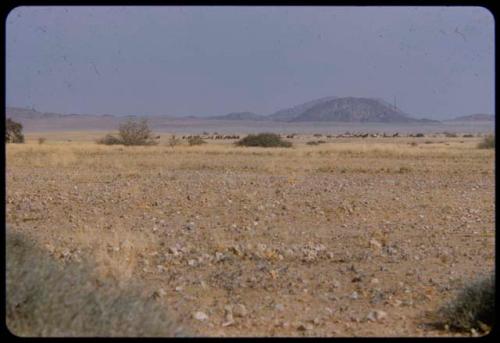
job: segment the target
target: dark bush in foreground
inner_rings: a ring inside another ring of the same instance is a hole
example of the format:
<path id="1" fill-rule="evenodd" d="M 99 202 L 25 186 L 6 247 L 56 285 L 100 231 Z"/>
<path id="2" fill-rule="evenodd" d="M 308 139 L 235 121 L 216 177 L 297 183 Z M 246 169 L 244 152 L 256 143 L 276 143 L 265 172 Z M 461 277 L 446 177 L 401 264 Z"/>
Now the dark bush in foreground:
<path id="1" fill-rule="evenodd" d="M 195 136 L 188 138 L 188 143 L 190 146 L 206 144 L 207 142 L 203 140 L 200 136 Z"/>
<path id="2" fill-rule="evenodd" d="M 495 139 L 494 135 L 488 135 L 478 144 L 478 148 L 483 149 L 494 149 L 495 147 Z"/>
<path id="3" fill-rule="evenodd" d="M 130 284 L 123 288 L 114 280 L 99 278 L 91 274 L 94 269 L 92 264 L 71 262 L 64 265 L 51 257 L 22 235 L 6 232 L 6 323 L 12 333 L 19 336 L 87 336 L 99 336 L 103 337 L 118 336 L 173 336 L 182 334 L 162 305 L 151 297 L 145 298 L 141 291 L 145 285 Z"/>
<path id="4" fill-rule="evenodd" d="M 6 138 L 5 142 L 8 143 L 24 143 L 24 136 L 22 132 L 23 127 L 21 123 L 16 122 L 9 118 L 7 118 L 6 123 L 5 130 Z"/>
<path id="5" fill-rule="evenodd" d="M 461 331 L 469 331 L 473 329 L 485 331 L 484 323 L 491 328 L 494 322 L 495 304 L 495 283 L 494 274 L 474 281 L 464 287 L 454 300 L 439 309 L 437 313 L 442 325 L 448 325 L 452 330 Z"/>
<path id="6" fill-rule="evenodd" d="M 286 141 L 282 140 L 282 139 L 279 135 L 272 133 L 262 133 L 255 135 L 251 134 L 239 140 L 235 144 L 239 146 L 258 147 L 291 147 L 293 143 Z"/>

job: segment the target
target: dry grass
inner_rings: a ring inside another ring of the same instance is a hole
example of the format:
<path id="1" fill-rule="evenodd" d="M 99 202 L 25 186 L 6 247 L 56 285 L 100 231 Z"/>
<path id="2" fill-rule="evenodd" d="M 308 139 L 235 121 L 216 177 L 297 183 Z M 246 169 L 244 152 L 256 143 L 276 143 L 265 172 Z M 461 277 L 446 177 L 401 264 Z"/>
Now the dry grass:
<path id="1" fill-rule="evenodd" d="M 144 336 L 148 337 L 159 336 L 179 336 L 184 334 L 173 318 L 155 299 L 144 297 L 144 285 L 130 279 L 125 286 L 108 277 L 94 275 L 95 264 L 88 261 L 62 263 L 57 261 L 24 234 L 8 231 L 6 236 L 7 276 L 7 325 L 13 334 L 24 337 L 85 337 Z"/>

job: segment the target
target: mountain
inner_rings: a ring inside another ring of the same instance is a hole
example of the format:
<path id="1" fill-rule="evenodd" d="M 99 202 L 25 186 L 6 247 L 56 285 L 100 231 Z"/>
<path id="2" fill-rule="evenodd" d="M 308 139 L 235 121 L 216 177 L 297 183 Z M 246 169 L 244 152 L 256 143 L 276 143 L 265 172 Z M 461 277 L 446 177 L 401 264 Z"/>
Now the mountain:
<path id="1" fill-rule="evenodd" d="M 297 117 L 304 112 L 316 105 L 326 102 L 330 100 L 337 99 L 334 95 L 329 97 L 325 97 L 307 102 L 293 107 L 280 110 L 274 113 L 267 116 L 269 119 L 277 121 L 291 121 Z"/>
<path id="2" fill-rule="evenodd" d="M 297 106 L 293 108 L 277 112 L 269 117 L 274 118 L 278 118 L 290 122 L 356 122 L 401 123 L 428 123 L 439 122 L 428 119 L 419 119 L 413 118 L 399 109 L 380 99 L 349 97 L 332 97 L 320 99 Z"/>
<path id="3" fill-rule="evenodd" d="M 208 119 L 229 120 L 263 120 L 268 119 L 265 117 L 252 112 L 233 112 L 225 115 L 209 117 Z"/>
<path id="4" fill-rule="evenodd" d="M 470 115 L 457 117 L 453 119 L 449 120 L 450 121 L 458 121 L 462 122 L 467 121 L 495 121 L 495 116 L 490 114 L 474 114 Z"/>
<path id="5" fill-rule="evenodd" d="M 30 109 L 14 107 L 6 107 L 4 116 L 22 124 L 23 128 L 26 132 L 34 131 L 71 130 L 105 130 L 116 129 L 120 122 L 124 120 L 124 117 L 119 117 L 108 114 L 101 115 L 79 114 L 71 114 L 45 113 Z"/>

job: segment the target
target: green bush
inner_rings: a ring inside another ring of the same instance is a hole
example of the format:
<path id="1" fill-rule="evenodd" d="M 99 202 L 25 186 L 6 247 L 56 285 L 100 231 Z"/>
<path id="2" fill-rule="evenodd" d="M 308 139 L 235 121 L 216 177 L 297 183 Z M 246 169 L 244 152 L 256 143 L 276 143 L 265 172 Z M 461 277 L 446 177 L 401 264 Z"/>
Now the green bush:
<path id="1" fill-rule="evenodd" d="M 203 140 L 200 136 L 195 136 L 188 138 L 188 142 L 190 146 L 206 144 L 207 142 Z"/>
<path id="2" fill-rule="evenodd" d="M 494 135 L 487 135 L 483 140 L 483 141 L 478 144 L 478 148 L 483 149 L 494 149 L 495 147 L 495 139 Z"/>
<path id="3" fill-rule="evenodd" d="M 24 136 L 22 132 L 23 127 L 21 123 L 16 122 L 9 118 L 7 118 L 6 123 L 5 130 L 6 138 L 5 142 L 8 143 L 24 143 Z"/>
<path id="4" fill-rule="evenodd" d="M 478 329 L 485 331 L 484 323 L 491 328 L 494 322 L 495 304 L 495 284 L 494 273 L 489 276 L 477 279 L 466 285 L 460 292 L 455 299 L 441 307 L 437 312 L 438 318 L 440 318 L 442 325 L 448 325 L 450 329 L 458 331 L 469 331 L 472 329 Z"/>
<path id="5" fill-rule="evenodd" d="M 282 140 L 282 139 L 278 134 L 270 133 L 261 133 L 256 135 L 251 134 L 239 140 L 235 144 L 239 146 L 256 147 L 291 147 L 293 143 L 286 141 Z"/>
<path id="6" fill-rule="evenodd" d="M 114 279 L 99 277 L 92 274 L 96 267 L 89 262 L 68 262 L 64 264 L 50 256 L 24 235 L 7 231 L 6 238 L 6 323 L 11 333 L 22 337 L 98 336 L 102 337 L 121 336 L 177 336 L 184 335 L 183 330 L 176 325 L 171 316 L 158 301 L 143 294 L 144 286 L 138 282 L 130 283 L 123 287 Z"/>

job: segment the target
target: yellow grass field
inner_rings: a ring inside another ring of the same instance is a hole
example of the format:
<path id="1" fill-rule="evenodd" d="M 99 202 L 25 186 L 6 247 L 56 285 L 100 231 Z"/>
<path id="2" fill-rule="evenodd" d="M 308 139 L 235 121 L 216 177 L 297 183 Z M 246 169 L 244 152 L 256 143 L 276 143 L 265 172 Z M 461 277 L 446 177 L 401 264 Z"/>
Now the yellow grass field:
<path id="1" fill-rule="evenodd" d="M 337 138 L 316 146 L 305 145 L 315 137 L 302 135 L 293 139 L 293 148 L 250 148 L 233 146 L 232 141 L 212 141 L 200 146 L 168 146 L 169 134 L 161 134 L 160 145 L 147 147 L 104 146 L 95 143 L 105 132 L 48 132 L 26 134 L 26 144 L 7 144 L 6 151 L 7 222 L 13 231 L 33 238 L 45 252 L 61 263 L 91 259 L 96 266 L 93 273 L 114 279 L 125 288 L 130 281 L 145 281 L 144 293 L 173 312 L 181 325 L 202 336 L 444 336 L 454 334 L 429 327 L 427 315 L 452 298 L 463 284 L 479 275 L 491 273 L 494 267 L 495 212 L 494 149 L 477 149 L 479 137 L 365 138 Z M 46 143 L 38 144 L 38 137 L 46 137 Z M 383 313 L 375 321 L 371 312 Z"/>

